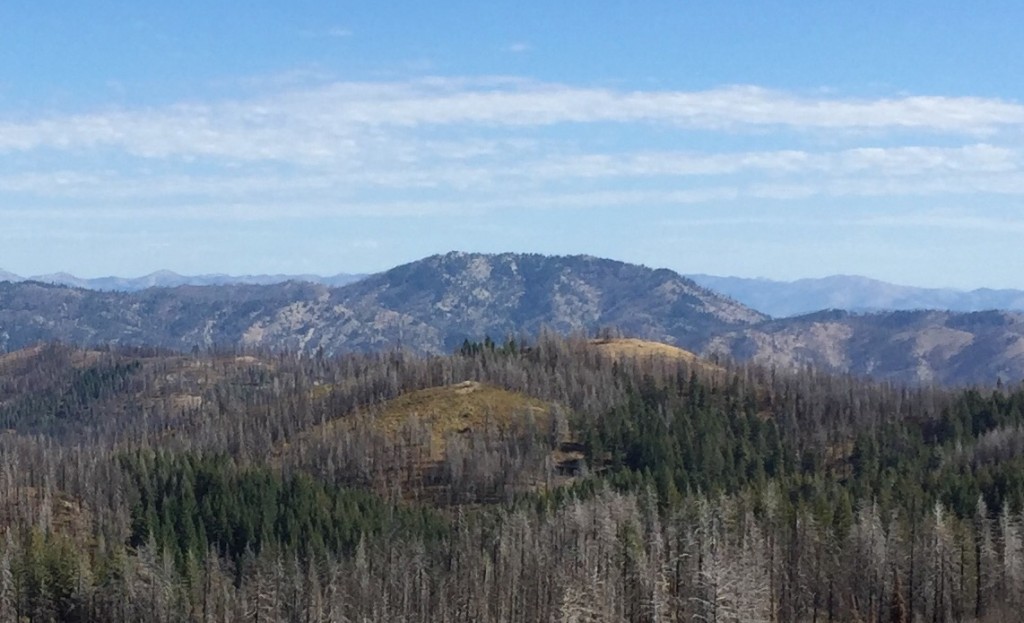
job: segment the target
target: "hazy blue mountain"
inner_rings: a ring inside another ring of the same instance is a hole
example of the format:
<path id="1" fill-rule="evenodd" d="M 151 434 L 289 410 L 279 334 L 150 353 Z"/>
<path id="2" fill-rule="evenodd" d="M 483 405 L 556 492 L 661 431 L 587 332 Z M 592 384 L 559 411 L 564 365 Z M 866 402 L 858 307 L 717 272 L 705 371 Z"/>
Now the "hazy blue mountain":
<path id="1" fill-rule="evenodd" d="M 15 282 L 23 280 L 22 277 L 10 272 L 0 269 L 0 282 L 7 281 L 11 282 Z"/>
<path id="2" fill-rule="evenodd" d="M 791 282 L 694 274 L 687 277 L 706 287 L 723 293 L 745 304 L 775 317 L 786 317 L 827 309 L 842 309 L 850 311 L 914 310 L 929 309 L 969 312 L 997 309 L 1019 311 L 1024 311 L 1024 290 L 979 289 L 967 291 L 953 289 L 925 288 L 897 285 L 864 277 L 840 275 L 813 279 L 802 279 Z"/>
<path id="3" fill-rule="evenodd" d="M 138 278 L 127 278 L 114 276 L 95 278 L 80 278 L 65 272 L 33 276 L 30 280 L 51 284 L 63 285 L 93 290 L 133 292 L 153 287 L 174 287 L 188 285 L 268 285 L 282 283 L 289 281 L 300 281 L 338 287 L 352 283 L 366 275 L 343 273 L 327 277 L 309 274 L 291 275 L 278 274 L 268 275 L 242 275 L 238 276 L 222 274 L 183 275 L 167 270 L 162 270 Z M 11 279 L 11 281 L 24 280 L 21 278 Z M 0 273 L 1 282 L 4 274 Z"/>

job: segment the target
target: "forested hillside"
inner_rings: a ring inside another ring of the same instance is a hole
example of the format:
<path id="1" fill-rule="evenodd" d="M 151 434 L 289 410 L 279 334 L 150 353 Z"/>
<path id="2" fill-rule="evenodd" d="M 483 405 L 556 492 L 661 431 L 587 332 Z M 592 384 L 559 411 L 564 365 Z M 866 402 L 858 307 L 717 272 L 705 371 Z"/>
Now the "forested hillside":
<path id="1" fill-rule="evenodd" d="M 850 377 L 703 361 L 677 350 L 544 336 L 527 343 L 466 340 L 452 355 L 419 356 L 399 350 L 343 355 L 235 350 L 176 352 L 124 347 L 87 350 L 53 343 L 0 356 L 0 621 L 62 621 L 1018 621 L 1024 604 L 1024 387 L 959 391 L 869 383 Z"/>

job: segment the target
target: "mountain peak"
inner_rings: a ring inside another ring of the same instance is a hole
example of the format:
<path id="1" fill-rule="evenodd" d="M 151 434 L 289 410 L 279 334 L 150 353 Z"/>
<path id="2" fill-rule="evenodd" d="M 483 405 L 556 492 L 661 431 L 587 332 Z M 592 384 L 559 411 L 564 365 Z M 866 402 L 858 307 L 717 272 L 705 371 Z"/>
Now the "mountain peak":
<path id="1" fill-rule="evenodd" d="M 705 329 L 744 326 L 767 318 L 762 314 L 699 286 L 674 272 L 585 255 L 559 256 L 512 253 L 495 254 L 452 252 L 415 261 L 367 278 L 344 290 L 401 313 L 411 322 L 429 325 L 434 317 L 441 316 L 449 328 L 440 350 L 445 350 L 467 338 L 477 339 L 483 335 L 501 336 L 523 332 L 534 333 L 545 327 L 560 332 L 593 332 L 604 326 L 616 326 L 628 334 L 693 348 L 700 346 L 700 336 Z"/>

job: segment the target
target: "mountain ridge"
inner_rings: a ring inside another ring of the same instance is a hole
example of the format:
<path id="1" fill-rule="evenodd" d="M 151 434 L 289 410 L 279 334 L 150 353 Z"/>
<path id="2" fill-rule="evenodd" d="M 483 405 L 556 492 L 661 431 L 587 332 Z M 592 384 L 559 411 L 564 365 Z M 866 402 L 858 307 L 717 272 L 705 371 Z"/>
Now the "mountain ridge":
<path id="1" fill-rule="evenodd" d="M 773 319 L 759 325 L 721 334 L 708 341 L 705 354 L 716 352 L 742 360 L 788 368 L 811 366 L 827 372 L 906 382 L 947 385 L 1014 383 L 1024 381 L 1024 314 L 1010 311 L 953 312 L 945 310 L 901 310 L 878 313 L 824 310 L 800 316 Z"/>
<path id="2" fill-rule="evenodd" d="M 858 312 L 870 312 L 931 309 L 970 312 L 997 309 L 1024 311 L 1024 290 L 1009 288 L 986 288 L 963 289 L 901 285 L 860 275 L 840 274 L 816 278 L 804 278 L 788 281 L 763 278 L 734 277 L 695 273 L 681 275 L 703 287 L 727 296 L 752 308 L 776 318 L 801 315 L 824 309 L 842 309 Z M 81 278 L 66 272 L 62 272 L 25 277 L 0 269 L 0 282 L 36 281 L 96 290 L 133 292 L 152 287 L 174 287 L 182 285 L 271 285 L 294 281 L 341 287 L 367 277 L 360 273 L 343 273 L 327 276 L 308 273 L 296 274 L 256 274 L 234 275 L 219 273 L 185 275 L 164 269 L 137 277 L 110 276 L 93 278 Z"/>
<path id="3" fill-rule="evenodd" d="M 367 276 L 363 274 L 340 273 L 329 276 L 309 274 L 267 274 L 233 275 L 218 273 L 184 275 L 165 269 L 160 270 L 138 277 L 127 277 L 109 276 L 93 278 L 81 278 L 66 272 L 61 272 L 25 277 L 0 269 L 0 282 L 22 282 L 29 281 L 103 291 L 135 292 L 153 287 L 174 287 L 188 285 L 271 285 L 293 281 L 309 282 L 334 287 L 341 287 Z"/>
<path id="4" fill-rule="evenodd" d="M 806 278 L 793 281 L 782 281 L 760 278 L 724 277 L 702 274 L 688 274 L 689 278 L 704 286 L 720 292 L 774 317 L 789 317 L 832 308 L 863 312 L 868 311 L 903 311 L 929 309 L 970 312 L 998 309 L 1024 312 L 1024 290 L 983 288 L 964 290 L 949 288 L 930 288 L 900 285 L 857 275 L 835 275 L 819 278 Z"/>
<path id="5" fill-rule="evenodd" d="M 267 285 L 185 285 L 128 292 L 101 291 L 31 282 L 0 283 L 0 351 L 11 351 L 43 341 L 59 340 L 82 345 L 105 344 L 144 345 L 187 351 L 196 348 L 267 349 L 326 353 L 402 348 L 423 353 L 449 353 L 467 340 L 535 336 L 545 331 L 593 335 L 609 333 L 666 343 L 706 356 L 713 355 L 789 368 L 811 365 L 833 373 L 861 375 L 898 382 L 957 384 L 1015 382 L 1024 380 L 1024 314 L 1012 312 L 899 311 L 868 313 L 828 310 L 787 318 L 773 318 L 672 271 L 589 256 L 548 256 L 536 254 L 485 254 L 454 252 L 422 258 L 340 287 L 296 281 Z"/>
<path id="6" fill-rule="evenodd" d="M 595 331 L 602 326 L 614 326 L 646 338 L 697 348 L 709 333 L 767 320 L 764 315 L 714 293 L 673 272 L 587 256 L 554 257 L 538 255 L 448 253 L 408 263 L 339 288 L 299 282 L 268 285 L 183 286 L 145 289 L 137 292 L 108 292 L 30 282 L 0 284 L 0 347 L 8 350 L 46 339 L 61 339 L 75 343 L 108 342 L 152 345 L 187 350 L 194 346 L 278 347 L 299 350 L 370 349 L 400 345 L 424 352 L 445 352 L 466 339 L 535 333 L 547 328 L 558 332 Z"/>

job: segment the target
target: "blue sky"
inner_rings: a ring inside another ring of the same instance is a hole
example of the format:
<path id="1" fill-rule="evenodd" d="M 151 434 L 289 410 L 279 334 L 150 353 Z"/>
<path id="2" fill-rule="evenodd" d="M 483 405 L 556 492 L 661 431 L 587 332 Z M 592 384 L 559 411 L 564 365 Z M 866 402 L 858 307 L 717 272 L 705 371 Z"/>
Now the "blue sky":
<path id="1" fill-rule="evenodd" d="M 0 268 L 25 275 L 65 270 L 83 276 L 134 276 L 165 268 L 184 273 L 368 273 L 445 250 L 586 253 L 690 272 L 789 279 L 849 272 L 918 286 L 1024 287 L 1024 82 L 1015 66 L 1024 53 L 1024 9 L 1012 2 L 494 2 L 79 2 L 4 0 L 0 13 Z"/>

